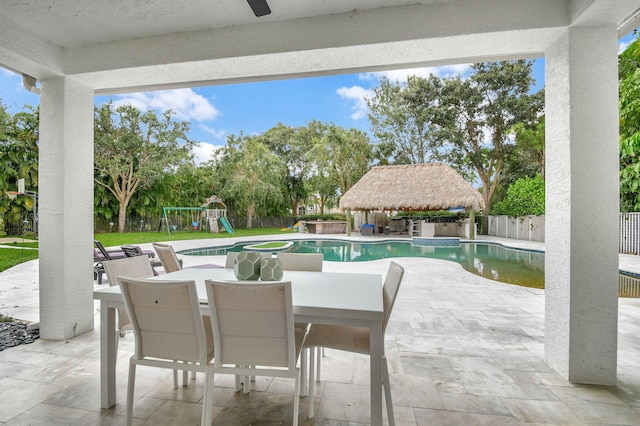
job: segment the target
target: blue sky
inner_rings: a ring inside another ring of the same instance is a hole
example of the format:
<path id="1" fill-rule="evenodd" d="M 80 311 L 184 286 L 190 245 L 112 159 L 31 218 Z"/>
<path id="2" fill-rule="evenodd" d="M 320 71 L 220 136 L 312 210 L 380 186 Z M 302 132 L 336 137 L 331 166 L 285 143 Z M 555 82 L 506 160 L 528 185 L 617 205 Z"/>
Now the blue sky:
<path id="1" fill-rule="evenodd" d="M 366 105 L 363 99 L 378 85 L 379 79 L 383 75 L 395 80 L 403 81 L 411 74 L 427 75 L 433 73 L 443 76 L 451 76 L 465 72 L 469 65 L 450 66 L 300 79 L 194 88 L 97 97 L 94 102 L 98 105 L 112 98 L 115 103 L 130 103 L 144 110 L 151 108 L 160 113 L 171 108 L 176 114 L 177 119 L 191 122 L 190 138 L 199 143 L 196 153 L 199 158 L 206 161 L 216 146 L 225 145 L 227 134 L 259 134 L 280 123 L 293 127 L 302 126 L 313 120 L 331 122 L 346 128 L 357 128 L 369 132 Z M 20 76 L 0 68 L 0 100 L 12 112 L 17 112 L 26 104 L 36 106 L 39 102 L 39 96 L 29 93 L 23 88 Z M 534 74 L 537 88 L 544 86 L 544 59 L 536 59 L 534 65 Z M 635 38 L 631 34 L 620 40 L 620 52 Z"/>

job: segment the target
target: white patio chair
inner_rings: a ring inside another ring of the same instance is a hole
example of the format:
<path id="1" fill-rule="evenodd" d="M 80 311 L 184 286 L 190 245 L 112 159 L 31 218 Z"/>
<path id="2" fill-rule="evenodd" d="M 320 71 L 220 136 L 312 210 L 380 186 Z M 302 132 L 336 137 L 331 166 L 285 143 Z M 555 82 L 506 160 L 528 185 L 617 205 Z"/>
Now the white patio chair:
<path id="1" fill-rule="evenodd" d="M 277 254 L 277 257 L 281 264 L 284 270 L 299 271 L 308 271 L 321 272 L 323 264 L 323 253 L 294 253 L 282 252 Z"/>
<path id="2" fill-rule="evenodd" d="M 172 246 L 167 244 L 155 243 L 151 243 L 158 256 L 163 267 L 167 273 L 178 271 L 182 269 L 182 263 L 178 258 Z"/>
<path id="3" fill-rule="evenodd" d="M 365 327 L 359 327 L 332 325 L 312 324 L 303 348 L 324 347 L 363 354 L 370 354 L 370 329 Z M 383 328 L 383 337 L 387 326 L 404 273 L 402 266 L 392 261 L 389 266 L 383 288 L 383 307 L 384 311 Z M 392 402 L 387 361 L 383 352 L 382 364 L 383 384 L 385 395 L 389 425 L 395 425 Z M 309 381 L 309 418 L 314 418 L 314 380 L 313 376 L 314 352 L 310 352 Z"/>
<path id="4" fill-rule="evenodd" d="M 141 278 L 148 278 L 156 275 L 152 265 L 148 256 L 145 255 L 107 261 L 103 262 L 108 281 L 110 286 L 118 285 L 118 277 Z M 131 328 L 130 321 L 125 308 L 117 308 L 117 326 L 116 328 L 118 336 L 123 337 L 125 330 Z M 178 388 L 178 370 L 174 370 L 174 388 Z M 183 385 L 187 385 L 187 370 L 183 370 Z M 195 379 L 195 373 L 192 373 L 192 378 Z M 116 345 L 120 339 L 116 338 Z"/>
<path id="5" fill-rule="evenodd" d="M 107 260 L 102 263 L 110 286 L 114 286 L 118 285 L 118 277 L 147 278 L 154 276 L 154 271 L 148 256 L 137 256 L 135 257 L 129 257 L 113 260 Z M 117 308 L 117 332 L 120 337 L 124 336 L 124 332 L 125 328 L 131 328 L 129 319 L 125 309 L 121 308 Z"/>
<path id="6" fill-rule="evenodd" d="M 323 253 L 294 253 L 282 252 L 276 255 L 284 270 L 299 271 L 321 272 L 323 265 Z M 307 368 L 307 354 L 302 354 L 302 377 L 301 396 L 307 396 L 307 386 L 306 382 L 307 376 L 306 372 Z M 321 361 L 317 362 L 317 374 L 318 380 L 320 380 L 321 368 Z M 305 323 L 295 323 L 296 328 L 305 328 L 309 325 Z M 323 348 L 318 347 L 317 350 L 318 361 L 320 356 L 324 354 Z"/>
<path id="7" fill-rule="evenodd" d="M 234 268 L 234 264 L 235 260 L 240 252 L 228 252 L 225 261 L 225 268 Z"/>
<path id="8" fill-rule="evenodd" d="M 296 364 L 308 329 L 298 330 L 294 328 L 291 282 L 278 282 L 258 283 L 247 281 L 224 282 L 220 281 L 206 280 L 205 284 L 210 308 L 216 355 L 208 384 L 212 386 L 214 373 L 242 375 L 246 377 L 257 372 L 262 376 L 286 377 L 295 379 L 293 425 L 298 425 L 300 372 Z"/>
<path id="9" fill-rule="evenodd" d="M 211 390 L 208 381 L 214 377 L 209 373 L 213 367 L 212 361 L 214 352 L 213 337 L 210 326 L 204 322 L 200 310 L 195 281 L 165 281 L 120 277 L 119 281 L 125 305 L 130 318 L 135 338 L 135 351 L 129 362 L 129 376 L 127 390 L 127 410 L 126 415 L 127 425 L 132 425 L 136 366 L 141 365 L 172 369 L 178 368 L 194 372 L 198 371 L 206 373 L 202 415 L 202 424 L 211 424 L 213 405 Z"/>

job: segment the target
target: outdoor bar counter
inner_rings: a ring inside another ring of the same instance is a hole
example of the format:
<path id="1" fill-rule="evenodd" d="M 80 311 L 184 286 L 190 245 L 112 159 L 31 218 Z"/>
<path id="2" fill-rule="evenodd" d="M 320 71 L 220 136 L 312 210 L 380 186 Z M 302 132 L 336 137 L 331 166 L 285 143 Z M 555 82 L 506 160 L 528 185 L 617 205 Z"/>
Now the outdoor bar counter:
<path id="1" fill-rule="evenodd" d="M 309 233 L 314 234 L 339 234 L 346 233 L 346 221 L 305 221 L 304 223 Z"/>

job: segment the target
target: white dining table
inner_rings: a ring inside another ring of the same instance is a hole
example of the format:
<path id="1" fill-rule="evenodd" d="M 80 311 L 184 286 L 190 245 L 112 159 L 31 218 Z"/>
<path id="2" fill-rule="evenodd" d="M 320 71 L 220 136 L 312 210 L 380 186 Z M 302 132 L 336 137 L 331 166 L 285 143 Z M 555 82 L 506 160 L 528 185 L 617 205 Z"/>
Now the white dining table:
<path id="1" fill-rule="evenodd" d="M 378 274 L 346 273 L 340 272 L 319 272 L 285 271 L 282 281 L 291 281 L 294 317 L 296 322 L 357 326 L 369 328 L 371 336 L 370 343 L 370 424 L 374 426 L 382 426 L 382 361 L 384 345 L 382 329 L 383 317 L 382 275 Z M 101 390 L 101 407 L 107 409 L 115 405 L 116 399 L 116 361 L 117 357 L 116 308 L 124 307 L 119 285 L 95 290 L 93 295 L 95 300 L 100 300 Z M 204 281 L 208 279 L 236 281 L 233 269 L 221 268 L 187 268 L 153 278 L 164 280 L 191 280 L 195 281 L 203 313 L 207 312 L 208 304 Z"/>

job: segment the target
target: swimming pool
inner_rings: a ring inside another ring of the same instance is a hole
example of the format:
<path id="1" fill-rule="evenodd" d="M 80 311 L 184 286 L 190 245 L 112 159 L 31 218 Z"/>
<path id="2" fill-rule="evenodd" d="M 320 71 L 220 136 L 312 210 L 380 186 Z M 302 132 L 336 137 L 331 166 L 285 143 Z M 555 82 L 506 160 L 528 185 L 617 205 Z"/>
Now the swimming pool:
<path id="1" fill-rule="evenodd" d="M 394 241 L 360 242 L 340 240 L 320 240 L 296 240 L 288 252 L 309 253 L 323 253 L 325 261 L 348 262 L 357 262 L 399 257 L 423 257 L 447 260 L 457 262 L 466 270 L 480 276 L 497 281 L 537 288 L 544 288 L 544 253 L 508 248 L 497 244 L 464 242 L 454 246 L 425 246 L 415 245 L 410 241 Z M 241 252 L 244 246 L 257 243 L 253 241 L 240 243 L 229 246 L 181 250 L 179 254 L 199 256 L 225 255 L 229 252 Z"/>

